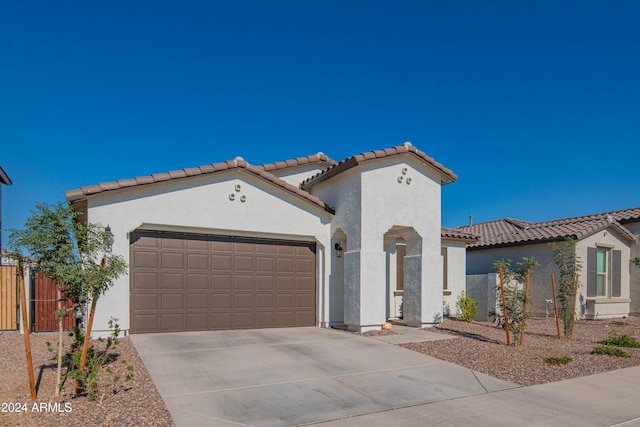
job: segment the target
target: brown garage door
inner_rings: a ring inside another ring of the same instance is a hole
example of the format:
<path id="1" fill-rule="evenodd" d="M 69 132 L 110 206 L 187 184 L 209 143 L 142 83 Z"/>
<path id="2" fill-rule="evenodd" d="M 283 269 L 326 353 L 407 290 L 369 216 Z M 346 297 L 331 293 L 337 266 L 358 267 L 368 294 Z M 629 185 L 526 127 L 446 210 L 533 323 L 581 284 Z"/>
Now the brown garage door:
<path id="1" fill-rule="evenodd" d="M 316 277 L 315 244 L 304 242 L 294 242 L 233 237 L 207 236 L 142 231 L 131 234 L 131 333 L 137 333 L 303 326 L 314 326 L 316 317 Z"/>

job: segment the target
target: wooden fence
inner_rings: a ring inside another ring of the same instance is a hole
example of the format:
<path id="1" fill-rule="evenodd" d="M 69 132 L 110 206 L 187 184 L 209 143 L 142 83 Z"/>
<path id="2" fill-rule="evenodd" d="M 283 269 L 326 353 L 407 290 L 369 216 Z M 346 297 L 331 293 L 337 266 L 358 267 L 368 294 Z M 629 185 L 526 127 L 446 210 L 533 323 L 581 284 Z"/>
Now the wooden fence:
<path id="1" fill-rule="evenodd" d="M 18 285 L 17 266 L 4 265 L 0 267 L 0 330 L 17 330 L 18 326 Z"/>
<path id="2" fill-rule="evenodd" d="M 36 273 L 35 277 L 35 281 L 32 293 L 33 308 L 32 311 L 32 330 L 36 332 L 51 331 L 58 329 L 58 323 L 55 317 L 55 313 L 58 307 L 57 285 L 55 281 L 47 277 L 41 273 Z M 72 330 L 76 324 L 75 313 L 68 310 L 67 315 L 63 322 L 63 328 L 66 330 Z M 68 301 L 64 301 L 63 307 L 69 309 L 72 304 Z"/>

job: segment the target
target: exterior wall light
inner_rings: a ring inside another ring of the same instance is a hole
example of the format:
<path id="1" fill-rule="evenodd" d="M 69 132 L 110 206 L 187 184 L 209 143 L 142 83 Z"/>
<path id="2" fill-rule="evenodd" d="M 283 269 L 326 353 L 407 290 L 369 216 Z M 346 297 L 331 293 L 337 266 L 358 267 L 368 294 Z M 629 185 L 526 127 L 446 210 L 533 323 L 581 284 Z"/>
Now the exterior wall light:
<path id="1" fill-rule="evenodd" d="M 336 257 L 341 258 L 343 255 L 343 249 L 340 244 L 339 241 L 337 244 L 336 242 L 334 246 L 336 253 Z"/>
<path id="2" fill-rule="evenodd" d="M 114 241 L 114 236 L 109 225 L 107 225 L 104 230 L 105 232 L 107 245 L 105 249 L 106 252 L 112 252 L 112 248 Z"/>

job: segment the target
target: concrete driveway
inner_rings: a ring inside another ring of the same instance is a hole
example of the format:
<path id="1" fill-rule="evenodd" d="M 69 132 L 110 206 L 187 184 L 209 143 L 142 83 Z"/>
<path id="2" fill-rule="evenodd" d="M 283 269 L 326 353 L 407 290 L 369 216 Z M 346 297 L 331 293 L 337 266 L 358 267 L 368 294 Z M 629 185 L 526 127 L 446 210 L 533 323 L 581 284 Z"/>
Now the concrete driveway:
<path id="1" fill-rule="evenodd" d="M 320 422 L 508 389 L 515 385 L 381 341 L 328 329 L 311 327 L 295 328 L 131 335 L 132 339 L 177 426 L 227 426 L 250 425 L 285 426 Z"/>

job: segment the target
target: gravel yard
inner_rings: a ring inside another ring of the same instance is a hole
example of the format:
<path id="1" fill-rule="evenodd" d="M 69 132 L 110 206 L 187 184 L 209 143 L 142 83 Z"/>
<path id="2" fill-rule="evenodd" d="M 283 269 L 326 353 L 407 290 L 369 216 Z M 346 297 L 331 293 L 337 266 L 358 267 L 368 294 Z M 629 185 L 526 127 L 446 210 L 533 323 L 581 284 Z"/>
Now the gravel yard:
<path id="1" fill-rule="evenodd" d="M 640 366 L 640 348 L 624 348 L 630 357 L 620 357 L 590 354 L 598 341 L 606 339 L 611 331 L 632 336 L 640 341 L 640 317 L 630 317 L 623 319 L 597 320 L 583 320 L 576 322 L 573 340 L 558 339 L 555 319 L 528 319 L 524 345 L 507 347 L 505 331 L 491 323 L 481 322 L 465 322 L 447 319 L 438 327 L 427 330 L 457 336 L 457 339 L 404 344 L 402 346 L 443 360 L 455 363 L 498 378 L 524 386 L 552 382 L 628 367 Z M 555 365 L 547 363 L 543 360 L 550 357 L 569 357 L 573 360 L 565 365 Z"/>
<path id="2" fill-rule="evenodd" d="M 72 392 L 74 387 L 70 380 L 59 398 L 54 397 L 56 365 L 51 353 L 47 350 L 46 341 L 57 344 L 57 333 L 36 333 L 30 335 L 34 370 L 38 393 L 37 402 L 46 404 L 60 402 L 60 410 L 53 405 L 49 405 L 40 412 L 34 410 L 30 395 L 29 384 L 26 367 L 23 336 L 16 332 L 0 332 L 0 402 L 3 406 L 0 412 L 0 426 L 89 426 L 174 426 L 173 422 L 133 345 L 128 337 L 122 338 L 117 349 L 118 359 L 110 365 L 116 374 L 124 378 L 126 374 L 124 366 L 120 361 L 125 360 L 133 366 L 134 379 L 122 384 L 123 388 L 116 394 L 108 394 L 101 404 L 96 401 L 90 401 L 85 397 L 74 398 Z M 16 404 L 26 405 L 27 412 L 16 412 Z M 66 345 L 72 340 L 65 333 Z"/>
<path id="3" fill-rule="evenodd" d="M 592 349 L 612 331 L 640 339 L 640 318 L 630 317 L 625 319 L 577 321 L 573 340 L 557 340 L 555 319 L 529 319 L 524 346 L 506 346 L 505 331 L 490 323 L 473 322 L 469 323 L 447 319 L 437 328 L 427 329 L 433 332 L 455 335 L 455 339 L 405 344 L 401 346 L 447 361 L 452 362 L 501 379 L 523 385 L 542 384 L 627 367 L 640 365 L 640 348 L 624 348 L 631 357 L 626 358 L 591 354 Z M 173 422 L 143 364 L 129 338 L 123 338 L 117 350 L 118 358 L 111 366 L 121 377 L 125 375 L 123 359 L 134 367 L 134 379 L 124 384 L 117 394 L 107 394 L 102 403 L 89 401 L 86 397 L 73 397 L 73 386 L 69 382 L 59 398 L 54 397 L 55 377 L 55 362 L 47 349 L 46 342 L 56 343 L 58 333 L 39 333 L 31 335 L 32 351 L 36 381 L 38 385 L 38 401 L 49 405 L 44 412 L 34 411 L 30 397 L 26 368 L 23 336 L 15 332 L 0 332 L 0 346 L 2 353 L 0 360 L 0 402 L 4 405 L 0 414 L 0 426 L 57 426 L 80 425 L 103 426 L 172 426 Z M 566 356 L 573 360 L 566 365 L 552 365 L 545 362 L 545 358 Z M 8 411 L 10 404 L 27 404 L 27 412 Z M 365 335 L 396 334 L 394 330 L 363 334 Z M 60 402 L 60 413 L 51 403 Z M 71 341 L 65 334 L 67 344 Z"/>

